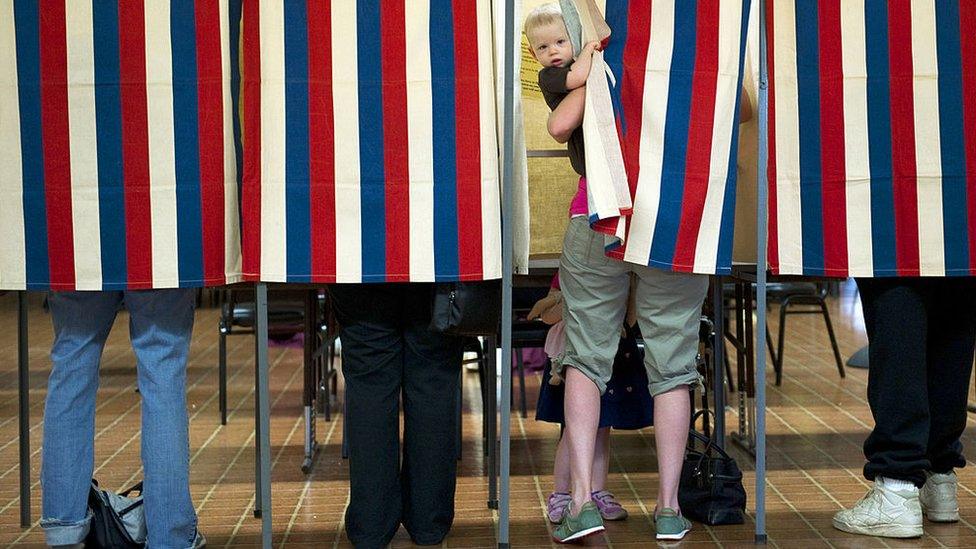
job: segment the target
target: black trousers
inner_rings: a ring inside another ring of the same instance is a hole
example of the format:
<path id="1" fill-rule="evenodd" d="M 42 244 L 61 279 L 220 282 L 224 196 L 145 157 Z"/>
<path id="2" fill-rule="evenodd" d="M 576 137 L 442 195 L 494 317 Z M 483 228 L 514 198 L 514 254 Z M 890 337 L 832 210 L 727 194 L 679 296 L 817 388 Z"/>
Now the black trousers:
<path id="1" fill-rule="evenodd" d="M 976 336 L 976 278 L 877 278 L 873 279 L 857 279 L 870 347 L 868 393 L 869 403 L 875 422 L 875 428 L 864 443 L 864 451 L 868 461 L 864 468 L 864 476 L 871 481 L 878 476 L 910 481 L 920 487 L 925 483 L 924 470 L 943 473 L 965 465 L 960 438 L 967 421 L 967 402 Z"/>
<path id="2" fill-rule="evenodd" d="M 358 285 L 334 285 L 329 288 L 341 328 L 342 366 L 345 381 L 346 433 L 349 451 L 350 500 L 345 519 L 348 538 L 357 547 L 386 547 L 402 522 L 416 544 L 438 544 L 447 535 L 453 521 L 456 478 L 457 393 L 462 351 L 459 338 L 428 331 L 432 290 L 431 284 L 366 284 Z M 402 464 L 399 431 L 399 413 L 402 394 L 404 417 Z"/>

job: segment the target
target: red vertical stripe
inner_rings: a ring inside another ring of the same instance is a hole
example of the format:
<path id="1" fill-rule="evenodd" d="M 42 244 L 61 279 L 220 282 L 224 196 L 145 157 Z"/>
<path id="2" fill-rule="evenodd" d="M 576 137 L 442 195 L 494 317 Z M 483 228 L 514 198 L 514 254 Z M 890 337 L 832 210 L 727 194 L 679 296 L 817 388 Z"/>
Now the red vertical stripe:
<path id="1" fill-rule="evenodd" d="M 696 29 L 695 71 L 692 82 L 692 101 L 689 125 L 688 147 L 686 157 L 685 176 L 681 218 L 675 245 L 674 270 L 689 271 L 693 269 L 698 235 L 710 177 L 710 162 L 714 124 L 718 63 L 718 40 L 719 2 L 698 2 Z"/>
<path id="2" fill-rule="evenodd" d="M 621 103 L 624 119 L 623 135 L 621 141 L 623 157 L 632 199 L 635 199 L 640 167 L 640 138 L 642 125 L 644 88 L 647 66 L 647 55 L 650 38 L 650 31 L 652 14 L 651 0 L 630 0 L 628 7 L 627 35 L 623 53 L 623 73 L 621 81 Z M 625 245 L 609 252 L 610 256 L 622 259 L 625 253 L 631 224 L 626 225 Z"/>
<path id="3" fill-rule="evenodd" d="M 889 5 L 889 49 L 893 176 L 892 180 L 894 199 L 896 250 L 896 263 L 899 276 L 919 275 L 919 248 L 917 206 L 917 173 L 915 144 L 911 4 L 908 0 L 890 0 Z"/>
<path id="4" fill-rule="evenodd" d="M 482 222 L 480 114 L 479 60 L 479 52 L 477 46 L 478 18 L 476 2 L 468 0 L 453 0 L 453 6 L 455 54 L 455 101 L 456 133 L 457 220 L 459 255 L 459 273 L 462 279 L 480 280 L 484 278 L 482 250 Z"/>
<path id="5" fill-rule="evenodd" d="M 146 80 L 145 18 L 143 0 L 119 0 L 120 89 L 122 114 L 123 170 L 125 202 L 127 276 L 130 289 L 152 287 L 152 237 Z"/>
<path id="6" fill-rule="evenodd" d="M 976 31 L 976 2 L 964 1 L 960 3 L 960 27 L 964 123 L 964 132 L 966 155 L 966 175 L 970 274 L 976 274 Z"/>
<path id="7" fill-rule="evenodd" d="M 767 2 L 766 16 L 767 36 L 767 66 L 768 74 L 767 105 L 768 159 L 767 163 L 768 191 L 767 218 L 768 224 L 767 257 L 769 265 L 774 273 L 779 273 L 777 210 L 777 202 L 776 185 L 777 181 L 776 162 L 775 104 L 774 73 L 774 11 L 773 2 Z"/>
<path id="8" fill-rule="evenodd" d="M 334 282 L 336 274 L 335 237 L 335 189 L 334 126 L 332 72 L 331 6 L 317 0 L 307 0 L 307 11 L 309 52 L 309 111 L 310 205 L 312 280 L 318 282 Z"/>
<path id="9" fill-rule="evenodd" d="M 221 25 L 219 5 L 213 2 L 197 2 L 195 13 L 198 83 L 198 133 L 199 137 L 203 262 L 205 280 L 208 284 L 223 283 L 225 279 L 224 189 L 224 154 L 222 49 L 220 29 Z"/>
<path id="10" fill-rule="evenodd" d="M 259 2 L 246 0 L 243 4 L 242 21 L 242 87 L 241 92 L 243 107 L 242 127 L 243 161 L 242 194 L 242 241 L 243 267 L 245 278 L 251 280 L 259 280 L 261 272 L 261 82 L 260 34 Z"/>
<path id="11" fill-rule="evenodd" d="M 848 267 L 846 218 L 846 180 L 843 70 L 840 4 L 836 2 L 820 2 L 819 7 L 820 108 L 821 128 L 822 203 L 824 255 L 824 268 L 827 275 L 846 273 Z"/>
<path id="12" fill-rule="evenodd" d="M 390 0 L 384 2 L 381 10 L 382 54 L 381 64 L 384 80 L 382 85 L 383 103 L 383 123 L 385 183 L 386 261 L 387 282 L 409 282 L 409 259 L 410 243 L 409 220 L 409 160 L 406 77 L 406 48 L 404 0 Z"/>
<path id="13" fill-rule="evenodd" d="M 51 287 L 55 289 L 73 289 L 75 284 L 69 130 L 68 123 L 66 20 L 64 1 L 44 0 L 39 7 L 40 43 L 41 113 L 45 190 Z"/>

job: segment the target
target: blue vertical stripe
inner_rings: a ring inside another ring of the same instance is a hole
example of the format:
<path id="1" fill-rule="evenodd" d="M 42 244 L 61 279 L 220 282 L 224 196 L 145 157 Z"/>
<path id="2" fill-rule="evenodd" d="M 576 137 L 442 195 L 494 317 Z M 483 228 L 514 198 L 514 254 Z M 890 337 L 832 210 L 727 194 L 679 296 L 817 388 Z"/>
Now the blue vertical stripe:
<path id="1" fill-rule="evenodd" d="M 795 11 L 798 102 L 799 134 L 800 200 L 802 222 L 802 262 L 804 274 L 822 275 L 824 271 L 824 258 L 822 194 L 820 76 L 819 59 L 819 24 L 817 0 L 802 0 L 797 2 Z"/>
<path id="2" fill-rule="evenodd" d="M 233 137 L 235 145 L 235 157 L 237 170 L 236 175 L 239 192 L 243 171 L 243 154 L 241 121 L 242 115 L 239 111 L 240 107 L 241 92 L 240 85 L 241 76 L 240 67 L 240 46 L 241 32 L 242 0 L 230 0 L 228 13 L 230 42 L 229 47 L 232 108 L 235 114 L 232 118 L 233 122 Z M 238 192 L 239 211 L 241 211 L 240 205 L 241 193 Z"/>
<path id="3" fill-rule="evenodd" d="M 612 30 L 613 34 L 604 52 L 604 58 L 617 80 L 617 85 L 610 87 L 611 102 L 616 119 L 619 123 L 622 135 L 626 135 L 626 119 L 623 111 L 621 91 L 624 76 L 623 53 L 628 36 L 628 28 L 629 0 L 607 0 L 606 7 L 606 21 Z"/>
<path id="4" fill-rule="evenodd" d="M 382 50 L 380 20 L 380 0 L 358 0 L 357 5 L 357 35 L 359 120 L 361 196 L 362 281 L 367 282 L 380 282 L 385 280 L 385 183 L 382 72 Z"/>
<path id="5" fill-rule="evenodd" d="M 103 289 L 125 289 L 127 284 L 125 205 L 123 179 L 122 128 L 121 120 L 119 26 L 118 6 L 116 2 L 93 1 L 94 67 L 95 86 L 96 134 L 102 284 Z"/>
<path id="6" fill-rule="evenodd" d="M 947 274 L 969 274 L 969 242 L 967 208 L 966 165 L 963 120 L 963 105 L 961 48 L 959 30 L 959 4 L 954 1 L 935 2 L 936 12 L 940 127 L 945 266 Z"/>
<path id="7" fill-rule="evenodd" d="M 48 251 L 47 224 L 41 119 L 39 17 L 37 0 L 15 0 L 14 7 L 17 58 L 18 86 L 23 184 L 23 210 L 25 222 L 25 241 L 27 289 L 48 289 L 50 278 Z"/>
<path id="8" fill-rule="evenodd" d="M 432 80 L 433 151 L 434 243 L 435 280 L 456 280 L 459 271 L 458 243 L 456 151 L 454 30 L 452 0 L 432 0 L 430 8 L 430 44 Z"/>
<path id="9" fill-rule="evenodd" d="M 204 278 L 203 270 L 202 219 L 198 109 L 198 95 L 194 0 L 171 0 L 170 23 L 171 27 L 174 123 L 174 144 L 177 210 L 178 264 L 180 285 L 184 287 L 199 285 Z"/>
<path id="10" fill-rule="evenodd" d="M 735 203 L 737 180 L 737 158 L 739 138 L 739 107 L 741 98 L 744 70 L 745 48 L 746 50 L 751 0 L 743 0 L 742 5 L 740 32 L 739 67 L 734 115 L 732 127 L 732 138 L 729 157 L 719 236 L 716 264 L 716 274 L 729 274 L 731 270 L 734 230 Z M 703 219 L 702 223 L 709 223 L 708 219 Z M 753 115 L 759 117 L 758 112 Z"/>
<path id="11" fill-rule="evenodd" d="M 887 1 L 883 0 L 865 0 L 868 133 L 869 137 L 869 159 L 871 175 L 871 206 L 873 265 L 875 275 L 896 273 L 896 256 L 893 181 L 890 100 L 890 84 Z"/>
<path id="12" fill-rule="evenodd" d="M 305 0 L 292 0 L 284 3 L 285 93 L 285 128 L 286 228 L 287 232 L 286 255 L 286 281 L 291 282 L 307 282 L 311 281 L 309 138 L 308 53 L 308 31 L 306 5 Z M 370 58 L 378 66 L 380 57 Z"/>
<path id="13" fill-rule="evenodd" d="M 660 203 L 649 258 L 649 265 L 669 267 L 673 264 L 677 235 L 681 219 L 691 109 L 693 76 L 696 50 L 697 0 L 688 0 L 675 10 L 674 45 L 670 70 L 670 82 L 666 117 Z M 644 93 L 655 93 L 651 89 Z"/>

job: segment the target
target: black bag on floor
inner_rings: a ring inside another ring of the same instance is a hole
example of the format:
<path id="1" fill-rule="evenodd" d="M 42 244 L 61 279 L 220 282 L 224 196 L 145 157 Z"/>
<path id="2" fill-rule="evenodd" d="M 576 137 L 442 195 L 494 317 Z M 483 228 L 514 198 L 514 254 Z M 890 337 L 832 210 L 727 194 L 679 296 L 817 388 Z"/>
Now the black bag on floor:
<path id="1" fill-rule="evenodd" d="M 146 537 L 146 524 L 144 512 L 141 482 L 119 494 L 101 489 L 93 479 L 89 494 L 88 503 L 93 516 L 89 533 L 85 540 L 85 548 L 108 549 L 135 549 L 145 547 Z M 139 492 L 138 496 L 129 496 L 134 492 Z"/>
<path id="2" fill-rule="evenodd" d="M 689 433 L 689 442 L 681 473 L 678 495 L 679 503 L 683 516 L 708 525 L 743 524 L 746 501 L 746 495 L 742 482 L 742 473 L 735 461 L 722 449 L 715 445 L 713 440 L 692 429 Z M 696 449 L 695 441 L 700 442 L 705 446 L 700 451 Z"/>

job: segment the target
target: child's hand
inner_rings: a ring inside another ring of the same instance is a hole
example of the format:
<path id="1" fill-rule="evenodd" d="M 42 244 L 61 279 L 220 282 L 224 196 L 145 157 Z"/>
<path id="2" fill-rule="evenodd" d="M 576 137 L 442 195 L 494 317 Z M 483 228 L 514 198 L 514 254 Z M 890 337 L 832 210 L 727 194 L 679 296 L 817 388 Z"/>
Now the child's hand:
<path id="1" fill-rule="evenodd" d="M 601 51 L 602 46 L 601 42 L 597 41 L 591 41 L 586 44 L 583 48 L 583 52 L 588 52 L 591 56 L 594 51 Z"/>
<path id="2" fill-rule="evenodd" d="M 561 291 L 552 288 L 546 297 L 536 302 L 526 317 L 529 321 L 537 318 L 550 325 L 554 324 L 562 319 L 562 300 Z"/>

